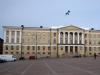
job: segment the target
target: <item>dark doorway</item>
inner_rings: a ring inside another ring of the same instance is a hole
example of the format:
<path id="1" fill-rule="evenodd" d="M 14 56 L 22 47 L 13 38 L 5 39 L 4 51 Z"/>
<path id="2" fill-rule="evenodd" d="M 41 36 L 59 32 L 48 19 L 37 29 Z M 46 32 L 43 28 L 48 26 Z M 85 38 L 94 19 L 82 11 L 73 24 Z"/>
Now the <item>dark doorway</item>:
<path id="1" fill-rule="evenodd" d="M 75 53 L 78 54 L 78 48 L 79 47 L 75 46 Z"/>
<path id="2" fill-rule="evenodd" d="M 65 46 L 65 53 L 68 53 L 68 46 Z"/>
<path id="3" fill-rule="evenodd" d="M 73 54 L 73 46 L 70 46 L 70 53 Z"/>

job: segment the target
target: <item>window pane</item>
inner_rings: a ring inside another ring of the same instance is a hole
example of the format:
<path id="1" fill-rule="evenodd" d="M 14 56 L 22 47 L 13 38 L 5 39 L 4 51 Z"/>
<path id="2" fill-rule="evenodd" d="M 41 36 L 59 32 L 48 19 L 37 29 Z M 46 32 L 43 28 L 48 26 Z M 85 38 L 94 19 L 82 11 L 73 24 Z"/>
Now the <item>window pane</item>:
<path id="1" fill-rule="evenodd" d="M 43 46 L 43 50 L 45 50 L 45 46 Z"/>
<path id="2" fill-rule="evenodd" d="M 32 50 L 35 50 L 35 46 L 32 46 Z"/>
<path id="3" fill-rule="evenodd" d="M 30 46 L 27 46 L 27 50 L 30 50 Z"/>
<path id="4" fill-rule="evenodd" d="M 40 46 L 38 46 L 38 50 L 40 50 Z"/>
<path id="5" fill-rule="evenodd" d="M 14 50 L 14 46 L 11 46 L 11 50 Z"/>
<path id="6" fill-rule="evenodd" d="M 56 33 L 54 33 L 54 37 L 56 37 Z"/>
<path id="7" fill-rule="evenodd" d="M 6 50 L 8 50 L 8 45 L 4 46 L 6 47 Z"/>
<path id="8" fill-rule="evenodd" d="M 16 50 L 19 50 L 19 46 L 16 46 Z"/>

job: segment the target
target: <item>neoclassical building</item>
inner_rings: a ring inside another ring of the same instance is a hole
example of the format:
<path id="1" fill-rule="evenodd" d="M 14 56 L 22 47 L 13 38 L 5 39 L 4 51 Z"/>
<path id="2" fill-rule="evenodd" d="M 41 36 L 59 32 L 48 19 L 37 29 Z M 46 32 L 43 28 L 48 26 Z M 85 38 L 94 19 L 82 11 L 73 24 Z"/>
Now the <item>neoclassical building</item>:
<path id="1" fill-rule="evenodd" d="M 100 55 L 100 30 L 96 30 L 92 29 L 91 30 L 87 30 L 71 25 L 69 26 L 63 27 L 55 29 L 50 28 L 36 27 L 24 27 L 10 26 L 3 26 L 4 30 L 4 44 L 3 53 L 6 54 L 12 54 L 18 56 L 16 57 L 20 57 L 22 56 L 26 58 L 28 58 L 30 56 L 35 56 L 36 58 L 49 57 L 67 57 L 76 55 L 87 56 L 93 56 L 94 52 L 95 53 L 98 55 Z"/>

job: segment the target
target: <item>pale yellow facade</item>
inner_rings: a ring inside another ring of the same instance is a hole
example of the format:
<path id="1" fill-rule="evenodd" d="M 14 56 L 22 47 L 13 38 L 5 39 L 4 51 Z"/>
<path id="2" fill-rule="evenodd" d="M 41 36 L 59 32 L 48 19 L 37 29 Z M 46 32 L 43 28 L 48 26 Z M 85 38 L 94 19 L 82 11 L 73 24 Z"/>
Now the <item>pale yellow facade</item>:
<path id="1" fill-rule="evenodd" d="M 21 27 L 11 26 L 4 26 L 4 46 L 3 53 L 6 54 L 12 54 L 18 56 L 16 57 L 20 57 L 21 55 L 26 58 L 29 58 L 29 56 L 34 56 L 38 58 L 51 57 L 66 57 L 78 55 L 84 56 L 93 56 L 95 52 L 99 57 L 100 53 L 100 30 L 87 30 L 71 25 L 69 26 L 68 26 L 56 29 L 47 28 L 31 27 L 25 27 L 24 26 L 23 31 Z M 22 54 L 21 52 L 22 50 Z"/>

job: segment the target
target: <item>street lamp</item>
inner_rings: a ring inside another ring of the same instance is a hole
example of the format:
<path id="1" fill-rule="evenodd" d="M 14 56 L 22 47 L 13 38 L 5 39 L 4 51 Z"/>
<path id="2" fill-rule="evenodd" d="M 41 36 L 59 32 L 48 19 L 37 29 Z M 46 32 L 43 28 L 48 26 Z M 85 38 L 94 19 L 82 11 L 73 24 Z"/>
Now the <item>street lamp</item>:
<path id="1" fill-rule="evenodd" d="M 36 60 L 37 58 L 37 31 L 36 33 Z"/>
<path id="2" fill-rule="evenodd" d="M 52 54 L 51 49 L 51 38 L 52 40 L 51 33 L 51 27 L 50 29 L 50 58 L 51 56 L 51 52 Z"/>
<path id="3" fill-rule="evenodd" d="M 58 43 L 59 45 L 58 41 L 59 37 L 58 38 L 59 34 L 59 29 L 57 29 L 57 58 L 59 58 L 59 52 Z"/>
<path id="4" fill-rule="evenodd" d="M 23 33 L 24 25 L 21 25 L 21 60 L 22 58 L 22 49 L 23 37 Z"/>

